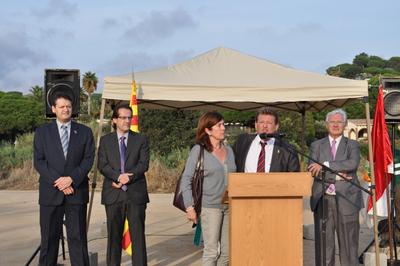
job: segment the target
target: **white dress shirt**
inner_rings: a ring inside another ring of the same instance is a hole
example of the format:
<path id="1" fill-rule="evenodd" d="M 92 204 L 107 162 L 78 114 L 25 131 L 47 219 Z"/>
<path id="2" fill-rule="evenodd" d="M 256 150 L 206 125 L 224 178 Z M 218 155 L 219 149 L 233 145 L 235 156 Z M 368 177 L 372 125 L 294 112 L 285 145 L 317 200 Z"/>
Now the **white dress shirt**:
<path id="1" fill-rule="evenodd" d="M 261 139 L 258 134 L 251 144 L 246 158 L 244 171 L 250 173 L 255 173 L 257 172 L 257 168 L 259 155 L 261 151 L 261 145 L 260 143 Z M 265 149 L 265 172 L 268 173 L 270 169 L 271 165 L 271 162 L 273 151 L 274 146 L 275 138 L 271 138 L 266 142 Z"/>

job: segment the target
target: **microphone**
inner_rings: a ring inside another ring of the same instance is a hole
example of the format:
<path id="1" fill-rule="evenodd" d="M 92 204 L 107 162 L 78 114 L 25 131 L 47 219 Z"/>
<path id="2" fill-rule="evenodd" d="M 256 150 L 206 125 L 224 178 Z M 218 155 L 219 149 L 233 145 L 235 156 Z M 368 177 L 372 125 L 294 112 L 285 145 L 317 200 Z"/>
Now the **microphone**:
<path id="1" fill-rule="evenodd" d="M 280 133 L 276 132 L 278 133 L 263 133 L 259 134 L 260 138 L 264 140 L 266 139 L 273 138 L 279 138 L 277 139 L 285 137 L 287 135 L 284 133 Z"/>

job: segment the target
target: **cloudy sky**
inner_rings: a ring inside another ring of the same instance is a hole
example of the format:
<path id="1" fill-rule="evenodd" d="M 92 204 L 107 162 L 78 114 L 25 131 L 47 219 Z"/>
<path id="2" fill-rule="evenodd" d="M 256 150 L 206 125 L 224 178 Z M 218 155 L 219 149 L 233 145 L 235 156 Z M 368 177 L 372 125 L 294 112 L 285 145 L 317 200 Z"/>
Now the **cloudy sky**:
<path id="1" fill-rule="evenodd" d="M 351 62 L 355 55 L 364 52 L 388 59 L 393 56 L 400 56 L 400 1 L 396 0 L 371 1 L 367 0 L 337 0 L 333 1 L 317 0 L 269 0 L 259 1 L 209 0 L 198 1 L 154 0 L 141 1 L 127 0 L 112 1 L 108 0 L 87 1 L 69 0 L 3 0 L 0 12 L 0 90 L 28 92 L 33 85 L 43 86 L 44 69 L 51 68 L 80 69 L 81 74 L 87 71 L 96 72 L 101 82 L 104 76 L 129 73 L 133 67 L 137 71 L 173 64 L 220 46 L 231 48 L 295 68 L 322 73 L 330 66 L 346 62 Z M 99 91 L 103 90 L 100 82 Z"/>

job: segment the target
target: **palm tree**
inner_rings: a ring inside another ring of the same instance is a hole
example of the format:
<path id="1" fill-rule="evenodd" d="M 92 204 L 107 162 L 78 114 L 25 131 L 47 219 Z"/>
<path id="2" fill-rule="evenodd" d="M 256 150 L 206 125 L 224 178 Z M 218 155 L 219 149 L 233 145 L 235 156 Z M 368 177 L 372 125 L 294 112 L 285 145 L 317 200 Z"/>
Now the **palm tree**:
<path id="1" fill-rule="evenodd" d="M 31 88 L 29 91 L 31 95 L 31 96 L 34 100 L 38 102 L 43 103 L 43 96 L 44 92 L 43 87 L 36 85 L 32 87 Z"/>
<path id="2" fill-rule="evenodd" d="M 92 72 L 88 71 L 90 72 L 86 72 L 83 77 L 83 88 L 86 92 L 88 96 L 88 115 L 90 115 L 91 103 L 91 96 L 97 88 L 98 78 L 96 77 L 96 73 Z"/>

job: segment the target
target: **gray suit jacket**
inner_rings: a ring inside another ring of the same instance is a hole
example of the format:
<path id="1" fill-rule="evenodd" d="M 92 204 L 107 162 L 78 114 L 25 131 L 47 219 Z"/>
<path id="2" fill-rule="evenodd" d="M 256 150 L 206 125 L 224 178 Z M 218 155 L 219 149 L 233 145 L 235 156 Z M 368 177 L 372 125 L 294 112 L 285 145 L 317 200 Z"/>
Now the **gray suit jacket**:
<path id="1" fill-rule="evenodd" d="M 360 160 L 360 151 L 358 142 L 347 138 L 343 136 L 337 149 L 335 160 L 333 160 L 331 153 L 331 149 L 328 137 L 315 141 L 311 144 L 310 151 L 310 156 L 314 159 L 322 163 L 328 160 L 329 164 L 329 167 L 339 172 L 343 172 L 350 176 L 352 176 L 355 183 L 359 184 L 357 176 L 357 170 Z M 349 215 L 358 213 L 363 206 L 362 196 L 361 192 L 357 187 L 346 181 L 336 181 L 335 185 L 336 189 L 336 197 L 338 209 L 338 212 L 343 215 Z M 314 179 L 310 201 L 311 210 L 315 211 L 323 193 L 320 179 Z M 326 174 L 326 179 L 335 180 L 335 175 L 328 172 Z"/>

